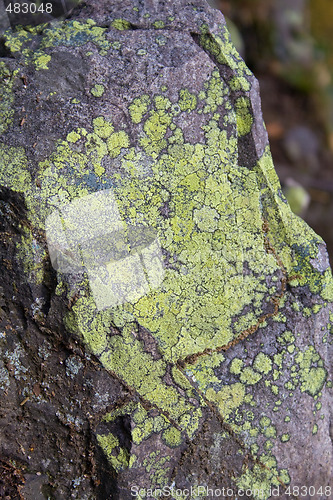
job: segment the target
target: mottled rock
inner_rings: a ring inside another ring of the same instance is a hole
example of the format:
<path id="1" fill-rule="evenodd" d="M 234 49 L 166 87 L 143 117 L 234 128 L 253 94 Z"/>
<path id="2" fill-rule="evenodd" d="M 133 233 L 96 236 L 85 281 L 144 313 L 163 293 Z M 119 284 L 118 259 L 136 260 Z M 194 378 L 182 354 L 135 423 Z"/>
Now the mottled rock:
<path id="1" fill-rule="evenodd" d="M 1 167 L 2 317 L 0 382 L 2 393 L 1 457 L 15 461 L 27 478 L 26 492 L 37 489 L 53 498 L 151 499 L 156 488 L 168 498 L 215 498 L 222 487 L 242 498 L 270 498 L 273 487 L 281 499 L 301 496 L 296 489 L 314 487 L 318 498 L 328 498 L 332 471 L 332 434 L 330 430 L 332 399 L 332 277 L 322 240 L 289 209 L 273 167 L 260 108 L 259 85 L 232 45 L 222 16 L 201 0 L 176 2 L 90 1 L 79 6 L 68 21 L 5 32 L 6 57 L 1 59 Z"/>

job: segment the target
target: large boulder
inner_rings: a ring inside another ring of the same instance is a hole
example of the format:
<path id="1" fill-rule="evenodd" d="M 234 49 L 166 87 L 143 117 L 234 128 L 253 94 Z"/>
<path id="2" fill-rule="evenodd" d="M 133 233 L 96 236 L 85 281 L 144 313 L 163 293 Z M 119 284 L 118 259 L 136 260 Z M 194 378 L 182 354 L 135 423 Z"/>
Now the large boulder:
<path id="1" fill-rule="evenodd" d="M 0 107 L 1 308 L 0 359 L 1 421 L 1 466 L 8 481 L 2 485 L 4 496 L 20 491 L 24 498 L 87 499 L 174 498 L 229 496 L 247 498 L 329 498 L 332 474 L 332 364 L 333 284 L 324 242 L 300 219 L 291 212 L 274 170 L 261 113 L 258 83 L 232 45 L 223 17 L 202 0 L 184 1 L 86 1 L 65 21 L 5 31 L 0 69 L 2 79 Z"/>

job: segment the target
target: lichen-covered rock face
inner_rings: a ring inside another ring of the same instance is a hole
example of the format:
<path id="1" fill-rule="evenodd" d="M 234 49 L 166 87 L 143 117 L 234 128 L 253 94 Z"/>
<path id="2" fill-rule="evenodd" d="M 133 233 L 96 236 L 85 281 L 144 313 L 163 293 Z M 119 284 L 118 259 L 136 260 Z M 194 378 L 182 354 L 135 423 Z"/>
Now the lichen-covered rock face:
<path id="1" fill-rule="evenodd" d="M 206 488 L 231 490 L 246 498 L 269 499 L 274 488 L 280 498 L 294 498 L 312 486 L 319 498 L 328 498 L 332 471 L 332 437 L 329 430 L 332 380 L 329 352 L 332 346 L 333 282 L 323 241 L 290 211 L 274 171 L 261 114 L 258 83 L 232 46 L 223 17 L 200 0 L 172 2 L 130 1 L 87 2 L 67 21 L 6 32 L 3 39 L 7 57 L 0 58 L 1 127 L 0 168 L 3 254 L 2 275 L 4 297 L 2 323 L 0 384 L 5 394 L 19 393 L 24 405 L 11 403 L 10 412 L 23 421 L 12 426 L 16 434 L 29 427 L 18 450 L 6 436 L 1 453 L 29 465 L 29 472 L 42 472 L 39 485 L 59 498 L 153 498 L 153 489 L 164 488 L 170 499 L 188 498 L 185 491 L 192 487 L 191 498 L 197 498 Z M 158 277 L 145 271 L 149 286 L 123 300 L 107 302 L 100 275 L 107 271 L 110 284 L 115 277 L 111 267 L 68 269 L 59 265 L 56 272 L 51 268 L 45 232 L 56 214 L 77 214 L 77 244 L 96 247 L 99 202 L 86 203 L 104 190 L 118 206 L 104 232 L 114 238 L 111 227 L 115 220 L 127 227 L 152 231 L 164 265 Z M 39 442 L 38 418 L 49 440 L 64 446 L 63 456 L 51 445 L 34 455 L 30 441 Z M 65 426 L 70 428 L 77 459 L 66 445 Z M 54 352 L 58 353 L 61 364 L 58 370 Z M 54 385 L 66 387 L 55 394 Z"/>

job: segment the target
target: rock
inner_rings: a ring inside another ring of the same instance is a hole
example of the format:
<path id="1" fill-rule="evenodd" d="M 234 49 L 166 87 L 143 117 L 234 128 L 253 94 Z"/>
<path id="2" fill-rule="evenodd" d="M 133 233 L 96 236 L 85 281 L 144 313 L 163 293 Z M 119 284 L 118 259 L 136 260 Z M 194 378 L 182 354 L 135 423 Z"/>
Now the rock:
<path id="1" fill-rule="evenodd" d="M 53 498 L 152 499 L 155 488 L 170 498 L 195 498 L 211 489 L 217 494 L 269 499 L 273 491 L 281 498 L 297 498 L 297 487 L 314 488 L 318 496 L 328 496 L 332 472 L 332 443 L 330 431 L 332 380 L 331 364 L 333 283 L 324 243 L 305 223 L 291 212 L 274 170 L 261 114 L 258 84 L 230 42 L 223 17 L 201 0 L 173 2 L 88 1 L 74 10 L 69 21 L 5 32 L 6 55 L 0 62 L 2 79 L 0 109 L 2 114 L 0 176 L 3 312 L 1 323 L 1 456 L 16 463 L 28 482 L 38 473 L 34 486 Z"/>

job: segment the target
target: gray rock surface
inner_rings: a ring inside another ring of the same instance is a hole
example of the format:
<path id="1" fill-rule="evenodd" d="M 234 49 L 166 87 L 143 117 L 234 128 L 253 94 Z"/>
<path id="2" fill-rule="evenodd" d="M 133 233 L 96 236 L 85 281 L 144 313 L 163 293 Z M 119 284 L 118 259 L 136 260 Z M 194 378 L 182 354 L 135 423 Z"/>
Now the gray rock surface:
<path id="1" fill-rule="evenodd" d="M 215 498 L 223 494 L 233 498 L 271 498 L 278 489 L 278 498 L 329 498 L 332 478 L 332 357 L 333 285 L 324 243 L 310 228 L 290 211 L 274 171 L 262 119 L 258 84 L 231 44 L 222 16 L 202 1 L 88 1 L 78 7 L 67 21 L 5 32 L 6 57 L 0 59 L 1 88 L 0 187 L 1 226 L 0 367 L 1 412 L 0 485 L 3 496 L 30 499 L 37 495 L 57 499 L 120 499 L 153 498 L 153 490 L 164 491 L 164 498 Z"/>

